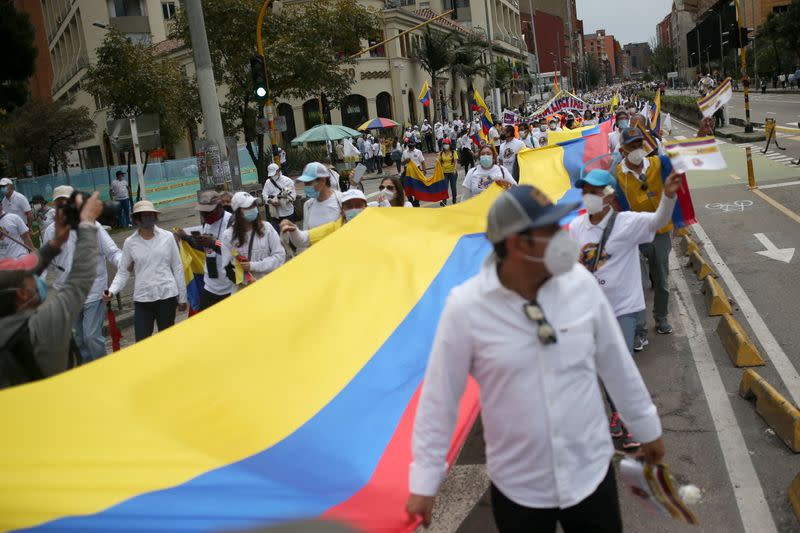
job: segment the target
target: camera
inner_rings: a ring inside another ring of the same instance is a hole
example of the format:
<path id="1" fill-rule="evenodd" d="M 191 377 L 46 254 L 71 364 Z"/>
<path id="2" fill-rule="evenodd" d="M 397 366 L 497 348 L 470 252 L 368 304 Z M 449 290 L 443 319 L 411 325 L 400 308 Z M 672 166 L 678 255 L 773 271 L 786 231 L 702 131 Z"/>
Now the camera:
<path id="1" fill-rule="evenodd" d="M 91 193 L 87 193 L 78 191 L 74 191 L 65 205 L 60 208 L 64 216 L 65 223 L 69 225 L 72 229 L 77 229 L 80 221 L 80 208 L 75 204 L 78 196 L 84 201 L 91 197 Z M 103 202 L 103 208 L 101 214 L 98 218 L 98 223 L 111 225 L 119 219 L 120 202 L 116 201 Z M 82 201 L 81 207 L 84 205 Z"/>

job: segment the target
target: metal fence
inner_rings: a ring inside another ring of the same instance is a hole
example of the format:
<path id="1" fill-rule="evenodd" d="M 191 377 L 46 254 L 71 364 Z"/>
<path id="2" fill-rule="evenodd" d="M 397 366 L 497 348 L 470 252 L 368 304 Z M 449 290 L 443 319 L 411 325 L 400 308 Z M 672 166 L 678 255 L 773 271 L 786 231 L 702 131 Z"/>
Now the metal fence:
<path id="1" fill-rule="evenodd" d="M 162 207 L 192 201 L 200 187 L 198 170 L 195 158 L 182 159 L 148 163 L 144 177 L 147 199 Z M 119 165 L 107 168 L 103 167 L 70 172 L 69 183 L 74 189 L 86 192 L 98 191 L 104 200 L 109 200 L 109 184 L 119 169 L 127 173 L 127 165 Z M 50 202 L 55 187 L 68 184 L 67 176 L 63 173 L 55 173 L 16 181 L 16 189 L 30 199 L 38 193 Z M 239 147 L 238 151 L 243 185 L 257 182 L 256 169 L 245 147 Z M 136 166 L 132 164 L 130 181 L 135 197 L 138 186 L 138 177 Z"/>

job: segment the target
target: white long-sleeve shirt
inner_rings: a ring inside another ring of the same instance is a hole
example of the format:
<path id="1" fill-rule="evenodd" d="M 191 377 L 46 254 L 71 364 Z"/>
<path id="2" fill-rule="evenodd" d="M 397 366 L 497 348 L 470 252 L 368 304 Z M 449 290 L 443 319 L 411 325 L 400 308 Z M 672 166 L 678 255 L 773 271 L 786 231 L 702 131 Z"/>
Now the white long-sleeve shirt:
<path id="1" fill-rule="evenodd" d="M 229 265 L 232 261 L 232 250 L 235 248 L 239 254 L 248 258 L 250 263 L 250 271 L 255 279 L 259 279 L 284 264 L 286 258 L 286 254 L 279 236 L 271 224 L 262 222 L 264 229 L 264 235 L 260 237 L 257 233 L 253 239 L 252 251 L 248 254 L 251 235 L 251 231 L 246 232 L 244 243 L 234 243 L 233 228 L 226 229 L 222 237 L 223 265 Z"/>
<path id="2" fill-rule="evenodd" d="M 513 185 L 517 185 L 510 172 L 500 165 L 494 165 L 487 170 L 479 165 L 471 169 L 466 175 L 462 185 L 464 189 L 463 194 L 462 201 L 477 195 L 484 191 L 495 181 L 505 181 Z"/>
<path id="3" fill-rule="evenodd" d="M 593 276 L 577 262 L 569 273 L 549 279 L 538 289 L 537 301 L 557 335 L 557 343 L 544 345 L 538 340 L 537 325 L 522 311 L 527 300 L 500 284 L 495 257 L 490 255 L 478 274 L 451 292 L 441 316 L 431 352 L 415 420 L 412 443 L 413 459 L 410 470 L 410 493 L 434 496 L 446 474 L 446 457 L 468 373 L 479 383 L 489 477 L 502 493 L 520 505 L 535 508 L 565 508 L 579 503 L 595 490 L 606 474 L 614 449 L 608 429 L 603 397 L 598 381 L 598 374 L 636 440 L 649 443 L 662 435 L 658 414 L 628 349 L 612 309 Z"/>
<path id="4" fill-rule="evenodd" d="M 206 249 L 206 261 L 213 259 L 216 263 L 218 277 L 214 278 L 210 277 L 207 262 L 204 270 L 204 287 L 207 291 L 217 295 L 227 295 L 232 293 L 234 286 L 232 282 L 227 278 L 222 265 L 221 247 L 219 253 L 214 249 Z M 220 241 L 222 234 L 229 224 L 228 223 L 232 215 L 228 212 L 224 212 L 222 217 L 213 224 L 203 224 L 199 226 L 184 228 L 185 232 L 190 233 L 193 231 L 198 231 L 202 234 L 208 234 L 212 236 L 215 241 Z"/>
<path id="5" fill-rule="evenodd" d="M 113 264 L 119 270 L 122 253 L 108 233 L 99 222 L 94 222 L 97 229 L 97 240 L 100 259 L 97 263 L 97 272 L 95 280 L 85 300 L 86 304 L 98 301 L 102 298 L 102 293 L 108 288 L 108 278 L 106 262 Z M 62 247 L 61 253 L 52 260 L 49 270 L 56 273 L 56 277 L 53 287 L 59 291 L 65 285 L 72 267 L 74 254 L 77 238 L 77 230 L 71 230 L 68 240 Z M 43 245 L 53 239 L 55 232 L 55 225 L 50 225 L 44 230 L 41 241 Z"/>
<path id="6" fill-rule="evenodd" d="M 262 193 L 263 200 L 269 207 L 270 216 L 280 218 L 290 216 L 294 211 L 294 207 L 293 203 L 296 196 L 296 189 L 293 180 L 281 174 L 277 179 L 274 177 L 265 181 Z M 273 200 L 277 200 L 279 205 L 271 205 L 269 196 L 273 196 Z M 285 190 L 287 194 L 279 198 L 278 195 Z"/>
<path id="7" fill-rule="evenodd" d="M 146 240 L 140 236 L 138 230 L 124 241 L 120 266 L 109 290 L 110 294 L 118 294 L 126 285 L 130 277 L 129 264 L 134 263 L 135 282 L 133 296 L 134 302 L 153 302 L 177 296 L 179 303 L 187 303 L 185 279 L 178 246 L 172 233 L 155 226 L 153 239 Z"/>

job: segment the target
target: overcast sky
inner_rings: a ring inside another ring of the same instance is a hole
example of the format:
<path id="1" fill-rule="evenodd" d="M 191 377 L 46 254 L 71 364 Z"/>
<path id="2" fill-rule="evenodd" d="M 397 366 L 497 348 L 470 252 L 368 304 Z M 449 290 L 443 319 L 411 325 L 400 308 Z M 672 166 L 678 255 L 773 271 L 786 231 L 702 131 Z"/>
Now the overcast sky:
<path id="1" fill-rule="evenodd" d="M 583 20 L 585 34 L 592 33 L 598 29 L 605 29 L 607 35 L 613 35 L 623 45 L 633 42 L 650 42 L 656 33 L 656 26 L 671 10 L 672 0 L 576 0 L 578 18 Z"/>

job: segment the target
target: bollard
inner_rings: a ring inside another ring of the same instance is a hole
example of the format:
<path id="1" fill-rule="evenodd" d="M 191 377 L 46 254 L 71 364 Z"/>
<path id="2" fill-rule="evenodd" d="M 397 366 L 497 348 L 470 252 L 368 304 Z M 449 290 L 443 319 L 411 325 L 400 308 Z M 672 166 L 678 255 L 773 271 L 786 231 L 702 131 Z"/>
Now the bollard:
<path id="1" fill-rule="evenodd" d="M 757 187 L 754 174 L 752 159 L 751 149 L 749 146 L 745 148 L 746 154 L 747 167 L 748 175 L 748 179 L 749 189 L 756 189 Z"/>

